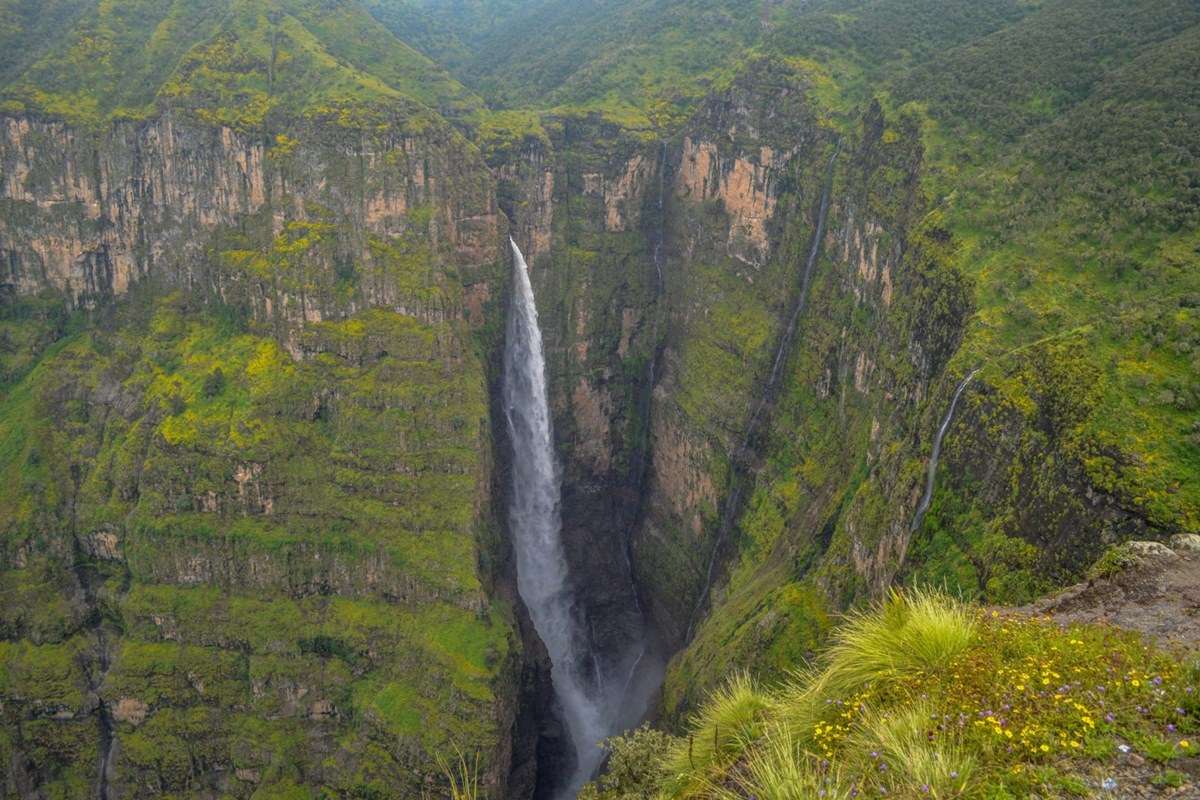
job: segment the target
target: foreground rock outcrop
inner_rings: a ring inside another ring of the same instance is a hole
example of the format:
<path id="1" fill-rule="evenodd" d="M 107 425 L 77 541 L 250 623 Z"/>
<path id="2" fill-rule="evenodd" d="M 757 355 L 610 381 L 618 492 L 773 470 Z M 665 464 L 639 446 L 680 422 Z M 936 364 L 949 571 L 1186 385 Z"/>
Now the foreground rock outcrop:
<path id="1" fill-rule="evenodd" d="M 1156 640 L 1200 651 L 1200 538 L 1192 533 L 1174 536 L 1168 543 L 1132 541 L 1115 548 L 1098 563 L 1088 581 L 1041 600 L 1029 607 L 1031 612 L 1047 615 L 1063 623 L 1100 622 L 1143 633 Z"/>

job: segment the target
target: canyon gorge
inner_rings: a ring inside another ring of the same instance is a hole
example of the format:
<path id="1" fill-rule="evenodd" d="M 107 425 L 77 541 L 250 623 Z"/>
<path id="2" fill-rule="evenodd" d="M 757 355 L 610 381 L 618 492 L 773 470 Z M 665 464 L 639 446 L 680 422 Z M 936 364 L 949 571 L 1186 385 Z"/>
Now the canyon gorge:
<path id="1" fill-rule="evenodd" d="M 600 740 L 645 723 L 675 733 L 735 673 L 767 681 L 815 662 L 842 616 L 904 587 L 938 585 L 991 606 L 1028 604 L 1081 579 L 1113 546 L 1200 531 L 1199 381 L 1200 167 L 1195 70 L 1200 61 L 1200 10 L 1186 2 L 875 0 L 626 3 L 231 0 L 220 1 L 0 3 L 0 196 L 0 797 L 447 798 L 447 772 L 469 765 L 483 798 L 573 798 L 605 765 Z M 1095 52 L 1085 57 L 1066 45 L 1083 25 Z"/>

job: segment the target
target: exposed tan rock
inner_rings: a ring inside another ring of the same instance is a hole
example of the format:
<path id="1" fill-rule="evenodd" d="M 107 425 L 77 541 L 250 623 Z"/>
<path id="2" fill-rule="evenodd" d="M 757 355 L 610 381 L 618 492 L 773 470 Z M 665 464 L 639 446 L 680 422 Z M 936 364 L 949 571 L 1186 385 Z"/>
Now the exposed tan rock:
<path id="1" fill-rule="evenodd" d="M 237 464 L 233 477 L 236 486 L 238 498 L 245 513 L 270 515 L 274 508 L 274 500 L 269 487 L 262 481 L 263 465 L 259 463 Z"/>
<path id="2" fill-rule="evenodd" d="M 1170 548 L 1176 552 L 1200 554 L 1200 535 L 1194 534 L 1177 534 L 1170 539 Z"/>
<path id="3" fill-rule="evenodd" d="M 857 391 L 862 394 L 868 394 L 870 389 L 869 378 L 874 368 L 874 363 L 867 354 L 866 351 L 860 351 L 855 363 L 854 386 Z"/>
<path id="4" fill-rule="evenodd" d="M 771 147 L 762 147 L 754 160 L 742 156 L 723 159 L 714 143 L 685 138 L 680 166 L 676 176 L 676 193 L 680 196 L 697 202 L 719 198 L 731 221 L 727 244 L 729 255 L 750 264 L 761 265 L 769 255 L 770 247 L 766 225 L 774 213 L 777 203 L 772 182 L 773 171 L 787 159 L 779 158 Z"/>
<path id="5" fill-rule="evenodd" d="M 710 142 L 695 142 L 689 137 L 684 140 L 681 162 L 676 175 L 676 193 L 687 200 L 702 201 L 716 195 L 715 187 L 720 184 L 716 169 L 718 162 L 717 147 Z"/>
<path id="6" fill-rule="evenodd" d="M 122 697 L 112 709 L 112 716 L 116 721 L 130 724 L 136 727 L 143 723 L 148 713 L 148 705 L 136 698 Z"/>
<path id="7" fill-rule="evenodd" d="M 891 306 L 894 292 L 893 263 L 899 256 L 891 251 L 881 252 L 881 243 L 887 235 L 885 229 L 871 219 L 860 223 L 851 214 L 846 224 L 837 238 L 829 243 L 831 250 L 840 249 L 841 260 L 853 270 L 852 274 L 856 279 L 850 285 L 857 301 L 869 302 L 877 295 L 884 308 Z"/>
<path id="8" fill-rule="evenodd" d="M 639 154 L 628 162 L 622 175 L 613 183 L 604 188 L 604 200 L 606 212 L 606 231 L 619 232 L 631 229 L 636 223 L 635 213 L 639 206 L 637 201 L 641 194 L 642 187 L 650 172 L 651 165 Z"/>
<path id="9" fill-rule="evenodd" d="M 412 223 L 407 214 L 418 205 L 434 209 L 429 228 L 435 250 L 452 253 L 458 267 L 470 269 L 494 263 L 498 257 L 498 217 L 493 193 L 469 174 L 453 141 L 434 130 L 418 136 L 364 140 L 361 145 L 362 179 L 351 193 L 325 156 L 328 143 L 301 141 L 293 157 L 306 168 L 292 169 L 267 154 L 263 140 L 228 129 L 196 125 L 167 114 L 145 123 L 116 123 L 99 144 L 61 123 L 0 116 L 0 198 L 14 203 L 13 212 L 0 219 L 0 243 L 11 274 L 5 279 L 23 296 L 49 288 L 63 293 L 76 305 L 89 305 L 126 293 L 134 283 L 152 273 L 179 287 L 205 283 L 221 295 L 248 290 L 236 273 L 212 275 L 210 236 L 270 207 L 270 223 L 279 235 L 287 221 L 309 219 L 313 208 L 325 208 L 363 244 L 369 235 L 385 241 L 406 231 Z M 297 324 L 328 319 L 333 298 L 307 293 L 291 296 L 279 287 L 250 293 L 256 314 Z M 362 283 L 363 302 L 398 310 L 405 301 L 387 278 Z M 457 317 L 460 308 L 410 308 L 419 319 Z M 334 265 L 314 252 L 313 269 L 330 274 Z M 300 353 L 299 342 L 288 342 L 293 353 Z"/>
<path id="10" fill-rule="evenodd" d="M 475 327 L 482 325 L 484 321 L 484 308 L 491 298 L 490 285 L 484 281 L 467 287 L 465 291 L 465 304 L 467 309 L 468 321 Z"/>
<path id="11" fill-rule="evenodd" d="M 219 509 L 218 494 L 214 491 L 210 490 L 196 498 L 198 507 L 202 512 L 209 513 L 217 513 Z"/>
<path id="12" fill-rule="evenodd" d="M 1169 547 L 1159 542 L 1147 541 L 1132 541 L 1125 544 L 1124 546 L 1131 555 L 1140 558 L 1169 558 L 1174 556 L 1175 552 Z"/>
<path id="13" fill-rule="evenodd" d="M 1132 565 L 1109 576 L 1095 578 L 1024 608 L 1025 612 L 1048 615 L 1063 623 L 1084 623 L 1103 622 L 1147 634 L 1161 640 L 1195 649 L 1200 647 L 1200 553 L 1184 548 L 1173 550 L 1155 542 L 1137 542 L 1131 552 L 1143 553 Z"/>
<path id="14" fill-rule="evenodd" d="M 164 614 L 154 614 L 150 618 L 158 630 L 159 636 L 166 641 L 176 641 L 180 640 L 177 622 L 172 615 Z"/>
<path id="15" fill-rule="evenodd" d="M 540 211 L 535 220 L 535 224 L 530 241 L 531 258 L 550 254 L 552 242 L 553 196 L 555 184 L 555 178 L 553 172 L 547 170 L 543 175 L 536 206 Z"/>
<path id="16" fill-rule="evenodd" d="M 599 173 L 586 173 L 582 175 L 583 183 L 583 193 L 587 195 L 604 197 L 605 183 L 603 174 Z"/>
<path id="17" fill-rule="evenodd" d="M 524 161 L 503 166 L 499 171 L 499 178 L 519 184 L 522 198 L 521 213 L 514 222 L 513 234 L 520 244 L 527 261 L 532 267 L 539 258 L 550 254 L 552 242 L 552 229 L 555 207 L 554 201 L 555 179 L 554 172 L 544 164 L 542 152 L 529 153 Z"/>
<path id="18" fill-rule="evenodd" d="M 658 484 L 656 494 L 668 502 L 671 510 L 698 538 L 705 532 L 702 508 L 705 504 L 715 506 L 717 499 L 716 489 L 707 468 L 709 458 L 708 445 L 694 442 L 680 427 L 660 415 L 654 421 L 655 443 L 653 458 L 654 477 Z"/>
<path id="19" fill-rule="evenodd" d="M 892 275 L 892 266 L 890 260 L 883 264 L 881 271 L 881 276 L 882 292 L 881 297 L 885 307 L 890 307 L 893 299 L 894 289 Z"/>
<path id="20" fill-rule="evenodd" d="M 107 530 L 99 530 L 91 533 L 84 539 L 84 547 L 92 557 L 103 560 L 117 560 L 121 559 L 120 546 L 120 540 L 115 532 Z"/>
<path id="21" fill-rule="evenodd" d="M 590 319 L 590 312 L 586 303 L 581 299 L 576 305 L 574 317 L 575 321 L 574 329 L 575 339 L 574 350 L 576 362 L 582 366 L 586 363 L 590 347 L 590 342 L 588 338 L 588 327 Z M 582 297 L 587 297 L 587 289 L 586 285 L 579 291 Z"/>

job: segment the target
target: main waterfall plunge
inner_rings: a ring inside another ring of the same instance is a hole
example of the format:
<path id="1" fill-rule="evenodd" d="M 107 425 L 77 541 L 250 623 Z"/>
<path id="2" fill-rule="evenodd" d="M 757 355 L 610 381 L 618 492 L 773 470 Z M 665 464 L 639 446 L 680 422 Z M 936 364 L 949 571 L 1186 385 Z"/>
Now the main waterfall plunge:
<path id="1" fill-rule="evenodd" d="M 514 267 L 513 293 L 507 326 L 504 362 L 503 401 L 512 448 L 512 479 L 509 520 L 516 560 L 518 589 L 538 634 L 547 649 L 552 667 L 552 682 L 576 756 L 576 766 L 559 796 L 572 799 L 602 763 L 604 753 L 599 742 L 638 721 L 648 700 L 647 684 L 655 679 L 642 679 L 646 649 L 643 641 L 630 654 L 600 654 L 592 646 L 573 591 L 562 538 L 561 497 L 561 474 L 554 450 L 552 422 L 548 404 L 543 345 L 534 296 L 526 262 L 515 242 L 511 242 Z"/>

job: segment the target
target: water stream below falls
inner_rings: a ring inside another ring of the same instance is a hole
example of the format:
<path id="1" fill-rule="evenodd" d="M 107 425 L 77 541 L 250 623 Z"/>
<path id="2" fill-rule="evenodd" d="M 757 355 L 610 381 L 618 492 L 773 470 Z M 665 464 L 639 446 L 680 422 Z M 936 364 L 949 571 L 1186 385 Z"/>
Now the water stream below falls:
<path id="1" fill-rule="evenodd" d="M 562 536 L 561 497 L 561 471 L 555 454 L 542 337 L 528 268 L 519 247 L 511 242 L 514 267 L 513 291 L 507 326 L 504 359 L 503 401 L 512 450 L 509 524 L 516 560 L 518 589 L 536 631 L 549 653 L 553 690 L 561 709 L 577 762 L 571 774 L 563 779 L 559 798 L 573 798 L 600 766 L 605 755 L 600 741 L 637 722 L 645 706 L 644 690 L 635 676 L 643 668 L 644 642 L 629 658 L 613 658 L 594 649 L 587 624 L 573 591 Z"/>

